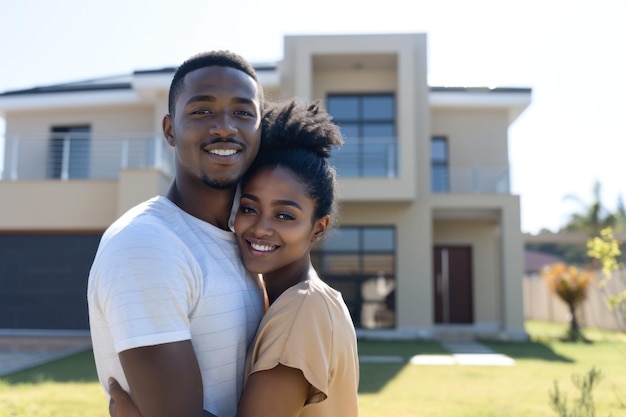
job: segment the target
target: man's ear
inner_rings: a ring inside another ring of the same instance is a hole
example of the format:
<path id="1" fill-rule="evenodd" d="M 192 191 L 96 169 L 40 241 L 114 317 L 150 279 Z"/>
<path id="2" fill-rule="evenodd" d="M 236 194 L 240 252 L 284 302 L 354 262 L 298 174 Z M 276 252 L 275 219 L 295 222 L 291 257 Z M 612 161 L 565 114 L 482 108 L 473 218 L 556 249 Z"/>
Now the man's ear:
<path id="1" fill-rule="evenodd" d="M 330 216 L 326 215 L 321 218 L 316 220 L 314 226 L 313 235 L 311 239 L 312 242 L 317 242 L 323 237 L 327 230 L 330 224 Z"/>
<path id="2" fill-rule="evenodd" d="M 163 133 L 165 138 L 170 146 L 175 146 L 173 120 L 171 116 L 168 114 L 166 114 L 163 119 L 162 124 Z"/>

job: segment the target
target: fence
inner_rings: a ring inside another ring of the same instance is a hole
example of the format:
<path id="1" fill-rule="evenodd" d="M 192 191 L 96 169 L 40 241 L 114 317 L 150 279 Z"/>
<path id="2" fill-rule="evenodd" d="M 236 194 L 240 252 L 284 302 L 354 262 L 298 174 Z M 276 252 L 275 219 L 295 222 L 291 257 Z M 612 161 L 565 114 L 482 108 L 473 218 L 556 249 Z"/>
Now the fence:
<path id="1" fill-rule="evenodd" d="M 607 306 L 605 299 L 610 294 L 616 294 L 626 290 L 626 269 L 615 273 L 613 279 L 609 280 L 603 289 L 600 285 L 600 272 L 598 278 L 591 285 L 586 299 L 577 312 L 577 317 L 581 326 L 611 330 L 626 331 L 626 324 L 622 315 L 616 310 L 610 310 Z M 549 291 L 543 278 L 537 275 L 525 276 L 523 281 L 524 299 L 524 311 L 526 319 L 563 323 L 570 323 L 570 314 L 566 304 Z"/>

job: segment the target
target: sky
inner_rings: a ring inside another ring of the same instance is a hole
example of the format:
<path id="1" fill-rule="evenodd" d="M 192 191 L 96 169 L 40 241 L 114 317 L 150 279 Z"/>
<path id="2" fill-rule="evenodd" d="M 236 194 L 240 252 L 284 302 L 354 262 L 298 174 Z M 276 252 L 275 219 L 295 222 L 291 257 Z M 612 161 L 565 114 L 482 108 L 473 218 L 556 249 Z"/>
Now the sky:
<path id="1" fill-rule="evenodd" d="M 555 231 L 565 224 L 572 213 L 581 211 L 581 204 L 566 196 L 575 196 L 585 204 L 591 203 L 594 182 L 601 182 L 603 203 L 613 211 L 620 196 L 626 196 L 626 0 L 386 0 L 381 2 L 348 0 L 318 0 L 310 3 L 285 0 L 230 0 L 226 1 L 162 0 L 20 0 L 0 3 L 0 92 L 130 73 L 137 70 L 177 66 L 188 57 L 203 50 L 231 49 L 255 64 L 274 63 L 282 60 L 284 35 L 394 33 L 427 33 L 428 50 L 428 81 L 431 86 L 531 87 L 532 105 L 509 127 L 509 156 L 512 193 L 520 196 L 522 230 L 530 234 L 545 229 Z M 0 138 L 4 125 L 0 118 Z"/>

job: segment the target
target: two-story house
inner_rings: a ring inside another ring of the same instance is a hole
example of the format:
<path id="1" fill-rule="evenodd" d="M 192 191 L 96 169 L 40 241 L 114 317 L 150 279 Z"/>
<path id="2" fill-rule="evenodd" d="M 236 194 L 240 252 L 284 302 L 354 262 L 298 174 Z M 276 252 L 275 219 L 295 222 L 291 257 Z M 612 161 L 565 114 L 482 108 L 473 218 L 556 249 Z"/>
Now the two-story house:
<path id="1" fill-rule="evenodd" d="M 403 338 L 460 335 L 525 339 L 522 292 L 523 254 L 519 197 L 510 193 L 507 129 L 530 103 L 530 88 L 453 88 L 427 85 L 427 39 L 425 34 L 360 35 L 285 36 L 283 61 L 256 67 L 269 100 L 296 97 L 305 100 L 321 99 L 343 131 L 346 145 L 333 155 L 341 185 L 340 226 L 315 248 L 313 262 L 322 277 L 343 293 L 360 336 Z M 131 206 L 154 195 L 164 193 L 172 180 L 172 151 L 162 137 L 161 122 L 167 106 L 167 91 L 175 68 L 163 68 L 109 78 L 0 93 L 0 115 L 6 119 L 5 158 L 0 187 L 0 329 L 87 329 L 85 290 L 88 271 L 100 237 L 105 228 Z"/>

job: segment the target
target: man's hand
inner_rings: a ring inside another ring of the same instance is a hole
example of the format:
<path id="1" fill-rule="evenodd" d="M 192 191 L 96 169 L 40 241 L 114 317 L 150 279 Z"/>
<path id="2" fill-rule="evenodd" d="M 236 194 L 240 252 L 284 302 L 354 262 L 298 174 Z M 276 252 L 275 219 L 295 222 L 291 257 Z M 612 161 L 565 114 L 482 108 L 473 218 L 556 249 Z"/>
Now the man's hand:
<path id="1" fill-rule="evenodd" d="M 133 402 L 129 394 L 124 391 L 118 382 L 118 381 L 113 378 L 109 378 L 108 383 L 110 396 L 109 409 L 109 413 L 111 417 L 142 417 L 139 411 Z"/>

